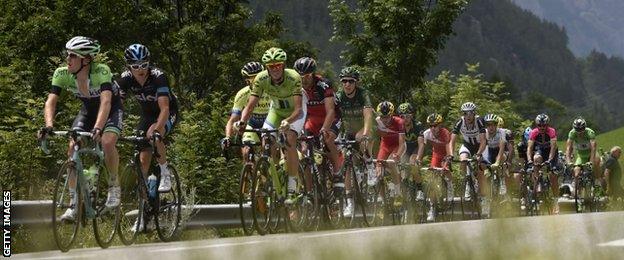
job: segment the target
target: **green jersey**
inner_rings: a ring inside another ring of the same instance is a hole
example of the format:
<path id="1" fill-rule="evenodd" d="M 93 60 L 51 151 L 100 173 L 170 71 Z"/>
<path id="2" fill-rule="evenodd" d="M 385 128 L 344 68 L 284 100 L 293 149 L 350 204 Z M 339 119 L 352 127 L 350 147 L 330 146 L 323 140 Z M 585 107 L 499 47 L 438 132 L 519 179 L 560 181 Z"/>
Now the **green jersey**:
<path id="1" fill-rule="evenodd" d="M 257 128 L 261 128 L 264 121 L 268 113 L 270 106 L 270 99 L 267 98 L 265 94 L 260 99 L 257 105 L 254 110 L 249 123 L 252 127 Z M 234 99 L 234 103 L 232 109 L 231 114 L 236 115 L 241 115 L 243 110 L 247 104 L 249 98 L 251 94 L 251 89 L 248 85 L 238 91 Z"/>
<path id="2" fill-rule="evenodd" d="M 283 76 L 283 82 L 278 85 L 272 85 L 271 78 L 267 70 L 261 72 L 256 76 L 253 89 L 249 92 L 252 96 L 262 97 L 264 95 L 271 100 L 271 105 L 270 110 L 274 111 L 281 117 L 288 117 L 293 112 L 295 103 L 294 98 L 296 96 L 302 96 L 302 83 L 300 75 L 294 70 L 285 68 Z"/>
<path id="3" fill-rule="evenodd" d="M 364 121 L 363 108 L 372 108 L 372 104 L 370 98 L 369 92 L 365 89 L 356 86 L 355 95 L 351 98 L 348 97 L 346 93 L 342 89 L 336 93 L 336 101 L 338 105 L 343 129 L 348 133 L 356 133 L 364 127 Z"/>
<path id="4" fill-rule="evenodd" d="M 578 157 L 582 159 L 583 163 L 588 161 L 590 157 L 591 149 L 591 141 L 595 139 L 595 133 L 591 128 L 586 128 L 583 135 L 580 134 L 574 129 L 571 130 L 568 135 L 568 140 L 572 141 Z"/>
<path id="5" fill-rule="evenodd" d="M 68 90 L 83 102 L 83 106 L 90 112 L 98 112 L 100 101 L 100 95 L 102 91 L 109 90 L 113 92 L 113 97 L 112 106 L 114 107 L 119 101 L 119 91 L 113 87 L 112 80 L 112 75 L 110 69 L 106 64 L 97 63 L 93 63 L 90 67 L 90 72 L 88 82 L 88 89 L 83 92 L 79 90 L 75 74 L 70 73 L 67 66 L 57 68 L 54 73 L 52 80 L 52 88 L 51 93 L 58 94 L 59 96 L 62 90 Z"/>

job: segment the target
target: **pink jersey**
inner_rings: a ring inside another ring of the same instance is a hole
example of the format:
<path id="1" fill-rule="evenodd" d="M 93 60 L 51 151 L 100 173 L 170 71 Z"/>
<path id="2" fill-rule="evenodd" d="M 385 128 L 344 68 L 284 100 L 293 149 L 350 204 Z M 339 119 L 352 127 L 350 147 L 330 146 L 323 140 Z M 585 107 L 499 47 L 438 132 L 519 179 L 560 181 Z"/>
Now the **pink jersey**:
<path id="1" fill-rule="evenodd" d="M 538 127 L 533 129 L 532 129 L 530 133 L 529 134 L 529 140 L 530 140 L 534 141 L 536 146 L 549 146 L 550 144 L 550 140 L 552 139 L 556 139 L 557 135 L 555 129 L 551 127 L 547 127 L 544 133 L 540 132 L 540 128 Z"/>

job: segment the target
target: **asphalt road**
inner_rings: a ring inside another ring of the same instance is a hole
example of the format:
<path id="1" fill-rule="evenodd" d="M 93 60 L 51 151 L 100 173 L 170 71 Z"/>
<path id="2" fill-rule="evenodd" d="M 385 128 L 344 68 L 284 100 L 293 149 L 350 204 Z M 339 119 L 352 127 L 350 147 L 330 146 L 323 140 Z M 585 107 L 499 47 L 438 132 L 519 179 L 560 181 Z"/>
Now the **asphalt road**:
<path id="1" fill-rule="evenodd" d="M 230 238 L 167 243 L 144 244 L 127 247 L 117 247 L 106 249 L 76 249 L 66 253 L 50 251 L 13 255 L 14 258 L 35 259 L 154 259 L 416 259 L 608 259 L 624 259 L 624 212 L 611 212 L 607 213 L 576 214 L 553 216 L 527 217 L 412 225 L 379 227 L 344 230 Z"/>

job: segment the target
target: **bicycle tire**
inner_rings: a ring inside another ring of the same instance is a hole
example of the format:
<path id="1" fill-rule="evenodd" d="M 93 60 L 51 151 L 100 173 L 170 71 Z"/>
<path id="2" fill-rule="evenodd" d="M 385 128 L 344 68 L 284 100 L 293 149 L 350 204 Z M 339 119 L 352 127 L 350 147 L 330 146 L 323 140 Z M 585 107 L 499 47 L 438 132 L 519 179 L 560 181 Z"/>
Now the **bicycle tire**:
<path id="1" fill-rule="evenodd" d="M 275 207 L 275 192 L 273 185 L 271 174 L 269 172 L 269 163 L 266 158 L 261 158 L 255 163 L 253 185 L 251 190 L 252 202 L 252 215 L 254 226 L 259 235 L 264 235 L 270 232 L 269 227 L 273 217 L 271 214 L 274 210 L 270 207 Z"/>
<path id="2" fill-rule="evenodd" d="M 303 230 L 306 225 L 307 220 L 309 211 L 313 208 L 308 198 L 306 186 L 306 179 L 305 175 L 303 171 L 303 165 L 299 162 L 298 171 L 298 177 L 297 186 L 298 194 L 296 194 L 296 198 L 293 204 L 285 204 L 285 213 L 284 217 L 286 221 L 287 227 L 289 232 L 299 232 Z"/>
<path id="3" fill-rule="evenodd" d="M 171 178 L 171 191 L 164 193 L 158 192 L 157 211 L 156 209 L 155 223 L 157 234 L 161 241 L 168 242 L 176 240 L 179 234 L 180 228 L 181 216 L 182 206 L 181 208 L 182 199 L 180 178 L 175 168 L 170 163 L 168 166 Z"/>
<path id="4" fill-rule="evenodd" d="M 68 182 L 72 179 L 77 182 L 75 163 L 71 161 L 65 161 L 62 165 L 56 177 L 54 192 L 52 208 L 51 212 L 52 216 L 53 235 L 57 247 L 63 252 L 69 251 L 75 242 L 78 231 L 80 220 L 81 219 L 82 205 L 81 192 L 77 183 L 76 185 L 76 203 L 73 208 L 77 212 L 75 220 L 69 221 L 61 220 L 60 217 L 65 211 L 71 207 L 70 198 L 68 191 Z"/>
<path id="5" fill-rule="evenodd" d="M 96 216 L 92 219 L 94 236 L 98 244 L 101 248 L 108 248 L 114 239 L 119 221 L 119 207 L 111 208 L 113 209 L 105 207 L 109 185 L 109 172 L 103 163 L 98 165 L 98 174 L 95 178 L 96 187 L 95 188 L 95 193 L 92 193 L 91 206 L 96 212 Z"/>
<path id="6" fill-rule="evenodd" d="M 324 176 L 323 184 L 326 192 L 325 203 L 326 203 L 325 208 L 327 218 L 327 222 L 330 227 L 336 229 L 342 228 L 345 224 L 344 211 L 346 194 L 344 189 L 337 189 L 333 187 L 333 177 L 326 173 Z M 339 174 L 343 174 L 345 169 L 341 169 Z M 347 160 L 345 158 L 345 163 L 342 167 L 344 168 L 346 164 Z M 341 175 L 345 177 L 347 176 Z M 345 182 L 346 184 L 346 177 Z"/>
<path id="7" fill-rule="evenodd" d="M 239 214 L 241 223 L 241 227 L 244 234 L 248 236 L 253 234 L 253 232 L 255 229 L 254 221 L 252 216 L 246 214 L 247 212 L 245 209 L 247 205 L 251 205 L 251 201 L 253 197 L 251 196 L 251 192 L 253 185 L 254 172 L 252 163 L 246 163 L 241 171 L 239 179 L 238 201 L 239 209 Z"/>
<path id="8" fill-rule="evenodd" d="M 119 238 L 124 245 L 130 245 L 134 243 L 144 224 L 141 220 L 140 216 L 144 215 L 145 193 L 141 191 L 145 187 L 142 174 L 138 165 L 134 164 L 125 166 L 120 177 L 121 195 L 120 214 L 120 218 L 117 231 Z"/>
<path id="9" fill-rule="evenodd" d="M 307 231 L 314 231 L 319 230 L 323 220 L 323 211 L 322 199 L 323 195 L 322 184 L 320 180 L 324 166 L 322 164 L 317 167 L 315 173 L 314 168 L 314 163 L 310 158 L 306 158 L 304 162 L 304 172 L 309 172 L 311 179 L 311 191 L 310 196 L 312 207 L 305 225 L 303 229 Z"/>

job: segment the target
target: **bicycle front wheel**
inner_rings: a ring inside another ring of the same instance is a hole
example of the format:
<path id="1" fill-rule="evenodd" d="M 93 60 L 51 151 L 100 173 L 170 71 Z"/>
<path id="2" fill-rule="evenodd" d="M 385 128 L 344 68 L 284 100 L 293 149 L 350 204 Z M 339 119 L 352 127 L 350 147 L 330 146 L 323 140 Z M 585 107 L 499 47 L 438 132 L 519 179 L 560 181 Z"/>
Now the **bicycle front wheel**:
<path id="1" fill-rule="evenodd" d="M 78 201 L 81 196 L 79 188 L 74 188 L 76 193 L 74 199 L 71 198 L 69 190 L 70 183 L 75 187 L 77 187 L 77 177 L 75 164 L 70 161 L 66 161 L 60 168 L 55 184 L 52 211 L 52 219 L 54 239 L 58 247 L 62 252 L 66 252 L 70 249 L 74 242 L 77 234 L 81 216 L 79 213 L 82 212 L 82 203 Z M 61 218 L 65 213 L 73 210 L 74 214 L 74 219 L 66 218 Z"/>
<path id="2" fill-rule="evenodd" d="M 182 209 L 181 206 L 182 200 L 180 179 L 178 173 L 172 165 L 168 165 L 171 181 L 171 187 L 170 192 L 158 193 L 157 211 L 155 221 L 158 237 L 164 242 L 172 241 L 176 239 L 180 228 L 181 214 Z"/>
<path id="3" fill-rule="evenodd" d="M 120 239 L 124 245 L 130 245 L 134 243 L 139 232 L 144 224 L 142 220 L 139 216 L 143 216 L 144 204 L 148 202 L 144 196 L 145 192 L 141 192 L 142 188 L 144 189 L 145 185 L 138 166 L 132 164 L 123 168 L 119 177 L 120 181 L 121 191 L 120 218 L 117 231 Z"/>
<path id="4" fill-rule="evenodd" d="M 98 174 L 94 179 L 96 187 L 94 187 L 95 190 L 90 192 L 91 202 L 91 206 L 95 211 L 96 215 L 93 219 L 93 227 L 96 240 L 98 244 L 102 248 L 108 248 L 111 244 L 116 232 L 119 221 L 119 207 L 111 208 L 107 208 L 105 205 L 107 198 L 109 187 L 109 173 L 104 165 L 98 165 Z"/>
<path id="5" fill-rule="evenodd" d="M 241 222 L 241 226 L 245 235 L 249 235 L 253 234 L 254 228 L 254 221 L 251 215 L 245 214 L 249 211 L 245 210 L 252 204 L 251 199 L 252 197 L 251 192 L 253 185 L 254 172 L 253 169 L 253 164 L 250 163 L 246 163 L 243 168 L 240 176 L 239 185 L 239 213 Z"/>

